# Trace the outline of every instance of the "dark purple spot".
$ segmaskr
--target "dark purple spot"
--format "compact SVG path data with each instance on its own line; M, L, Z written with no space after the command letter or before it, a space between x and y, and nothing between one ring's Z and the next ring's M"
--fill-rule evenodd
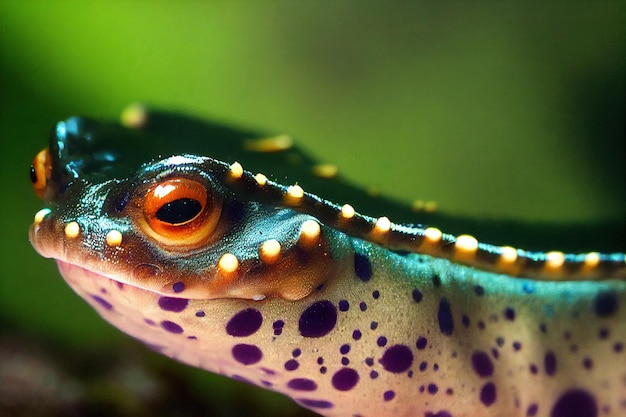
M265 380L261 380L261 383L265 386L269 387L273 386L273 383L269 381Z
M555 374L557 367L557 360L555 355L553 351L549 351L545 354L544 359L544 366L546 374L551 376Z
M493 373L493 366L492 362L487 353L481 351L477 351L473 353L471 360L472 362L472 368L479 376L483 378L491 376Z
M463 314L462 317L462 323L464 327L468 328L470 324L470 320L469 318L466 314Z
M183 298L178 298L162 296L158 300L158 304L161 309L166 311L179 312L183 311L187 306L190 300Z
M205 312L201 310L200 310L195 313L196 317L205 317Z
M237 381L249 384L253 384L254 383L250 380L242 376L235 374L234 374L230 376L232 379Z
M439 366L436 362L433 366L434 371L437 371L439 368Z
M176 293L180 293L180 292L184 291L185 287L184 283L182 282L177 282L173 284L173 291Z
M370 378L372 379L376 379L379 375L377 371L373 370L370 373Z
M384 392L383 397L384 401L390 401L395 397L395 393L393 390L389 390Z
M495 403L496 399L496 388L494 384L488 381L481 389L480 396L480 400L484 405L488 407Z
M412 291L412 296L413 300L417 303L421 302L423 298L423 296L422 292L418 289L417 288Z
M497 337L496 339L496 343L499 347L503 347L505 343L505 341L503 337Z
M294 400L298 402L301 404L306 407L312 408L327 409L333 408L333 403L323 400L317 400L301 398L299 398Z
M340 347L340 353L344 355L348 353L349 353L350 349L350 345L349 344L345 344Z
M493 357L495 358L493 359L498 359L499 357L499 352L496 348L492 348L491 352Z
M387 343L387 338L384 336L379 336L377 340L377 345L380 347L384 347Z
M598 337L601 339L607 339L609 336L609 330L605 328L601 328L598 334Z
M91 295L92 299L99 304L99 305L107 310L112 310L113 308L112 304L109 303L109 302L102 298L96 295Z
M616 342L613 347L613 349L615 353L619 353L623 351L624 348L623 343L619 342Z
M240 363L244 365L251 365L256 363L260 361L262 357L262 352L256 345L242 344L236 344L232 349L232 354L235 360Z
M529 417L533 417L537 415L538 409L538 405L533 403L534 404L529 405L528 409L527 407L526 416Z
M264 372L269 375L275 375L276 373L276 371L275 370L263 367L259 368Z
M428 412L425 413L425 417L452 417L452 413L451 415L448 411L443 410L436 413Z
M424 371L427 369L427 363L426 361L422 361L419 366L419 370L423 372Z
M286 362L285 362L284 366L287 371L292 371L296 370L299 366L299 362L293 359L291 359Z
M607 317L613 315L617 311L618 307L618 297L616 291L606 291L600 292L596 295L594 303L594 309L596 313L601 317Z
M538 368L535 364L531 364L529 367L531 373L533 374L537 374L538 372Z
M322 365L324 362L324 358L322 357L318 357L317 359L317 363L320 365Z
M272 325L275 337L276 336L278 336L282 334L282 332L284 325L285 324L283 320L276 320Z
M539 328L542 333L546 333L547 329L546 325L543 323L541 324L540 324Z
M350 362L348 358L346 357L342 357L341 362L341 364L345 366L349 365Z
M262 315L259 310L252 308L248 308L237 313L229 320L226 326L226 332L230 335L236 337L247 337L258 331L261 326L263 319Z
M517 351L519 351L521 348L521 343L517 341L514 341L512 345L514 350Z
M432 282L435 288L441 286L441 278L438 273L434 273L432 277Z
M302 391L313 391L317 389L317 385L315 381L309 379L303 378L295 378L288 381L287 386L292 389Z
M359 380L359 376L357 372L353 369L349 368L342 368L335 373L332 377L332 384L334 388L340 391L346 391L350 390L355 387Z
M354 259L354 265L355 273L359 279L365 282L369 281L372 276L372 267L370 262L368 258L364 255L355 252Z
M423 337L424 336L419 336L417 342L416 341L416 346L418 350L423 350L427 345L427 338Z
M514 321L515 319L515 311L513 308L507 307L504 311L504 316L507 320L511 321Z
M355 341L360 339L362 336L362 335L361 331L357 330L354 330L352 334L352 337Z
M346 300L340 300L338 304L339 308L340 311L345 312L349 310L349 302Z
M197 337L192 335L193 336L188 336L187 339L192 340L197 340Z
M438 312L438 317L439 327L441 332L446 335L451 335L453 331L454 327L452 314L450 306L446 298L445 297L440 300Z
M483 321L481 319L478 323L478 327L480 330L484 330L485 329L485 325Z
M314 303L305 310L301 315L299 319L299 330L301 335L305 337L323 337L332 331L337 322L337 311L335 307L330 301L322 300Z
M152 319L144 318L144 322L149 325L152 326L154 326L156 324Z
M586 356L583 360L583 364L584 368L589 370L590 369L593 367L593 362L591 358L587 357Z
M478 285L477 284L474 288L474 292L479 296L483 296L484 294L484 288L482 286Z
M372 293L373 300L374 299L378 299L380 296L380 292L378 290L374 290Z
M431 384L428 385L427 389L430 394L436 394L438 392L438 388L436 384L431 383Z
M410 349L410 348L404 345L395 345L386 349L380 361L384 368L386 370L393 373L400 373L404 372L410 368L413 362L413 354Z
M320 373L323 374L325 374L327 372L327 368L324 366L323 365L320 369Z
M302 353L300 348L297 348L292 351L292 356L295 358L300 356L301 354Z
M359 307L362 312L366 311L367 309L367 305L364 301L360 302Z
M371 330L376 330L378 326L378 322L374 321L372 321L370 325Z
M598 411L595 398L587 391L579 389L572 389L562 394L552 408L550 416L553 417L597 417Z
M369 366L373 366L374 362L374 359L370 357L368 357L365 359L365 363Z
M177 324L173 322L169 321L162 321L160 324L163 329L169 332L177 334L183 333L183 328Z

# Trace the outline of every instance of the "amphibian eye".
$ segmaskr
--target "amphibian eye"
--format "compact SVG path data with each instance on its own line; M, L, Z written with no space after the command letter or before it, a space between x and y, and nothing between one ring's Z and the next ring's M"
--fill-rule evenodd
M178 178L165 180L149 190L143 202L143 211L145 223L142 224L144 231L164 245L176 247L187 247L204 243L209 238L217 223L221 210L219 202L207 189L206 185L188 178Z
M30 177L35 193L42 199L47 183L51 176L51 158L47 148L38 153L33 160L30 170Z

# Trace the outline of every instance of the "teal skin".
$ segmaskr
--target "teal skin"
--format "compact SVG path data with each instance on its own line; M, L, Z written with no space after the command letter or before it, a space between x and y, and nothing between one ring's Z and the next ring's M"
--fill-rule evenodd
M443 215L416 213L390 201L376 199L342 181L310 175L314 162L294 146L281 140L252 141L259 136L173 114L136 110L127 127L75 117L59 123L52 134L47 152L36 158L30 175L36 190L50 206L37 214L29 236L38 253L55 259L66 282L107 321L161 353L194 366L283 393L305 407L325 416L605 416L626 414L626 288L624 254L564 256L554 264L544 252L517 252L517 267L501 266L505 252L497 246L456 243L465 240L445 234L438 240L419 226L390 224L366 216L345 214L336 203L253 176L260 171L319 192L335 187L325 195L407 223L412 216L446 225L458 233L458 221ZM539 225L544 234L567 239L572 246L580 246L580 230L573 234ZM532 227L501 224L492 229L521 230L532 236ZM470 231L485 224L467 221ZM523 244L525 235L505 243ZM235 159L251 170L241 170Z

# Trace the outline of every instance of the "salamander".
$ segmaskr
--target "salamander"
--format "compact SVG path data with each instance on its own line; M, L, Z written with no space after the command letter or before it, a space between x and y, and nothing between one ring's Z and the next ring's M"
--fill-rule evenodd
M36 156L30 169L34 189L48 206L37 213L29 232L32 245L43 257L54 258L65 281L108 322L154 350L182 362L287 395L297 403L324 416L416 416L425 417L508 416L593 417L626 415L626 266L624 253L530 251L511 246L486 244L469 234L441 232L440 228L413 223L406 218L428 219L426 212L401 216L396 206L376 216L358 209L374 198L341 180L334 201L318 196L336 182L337 170L333 165L317 164L286 135L263 136L184 116L132 106L125 111L120 124L75 116L55 125L48 146Z

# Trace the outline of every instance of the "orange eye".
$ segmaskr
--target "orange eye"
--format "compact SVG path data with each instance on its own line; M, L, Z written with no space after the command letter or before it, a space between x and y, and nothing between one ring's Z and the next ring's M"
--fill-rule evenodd
M46 188L48 180L51 178L51 172L52 168L51 164L51 160L48 148L46 148L39 152L35 157L30 168L30 178L33 185L33 188L38 197L43 199L44 192Z
M209 239L217 224L221 210L221 206L207 191L206 186L197 181L186 178L168 179L149 190L145 198L143 206L144 221L141 225L145 232L162 244L173 248L180 247L186 248L204 243Z

